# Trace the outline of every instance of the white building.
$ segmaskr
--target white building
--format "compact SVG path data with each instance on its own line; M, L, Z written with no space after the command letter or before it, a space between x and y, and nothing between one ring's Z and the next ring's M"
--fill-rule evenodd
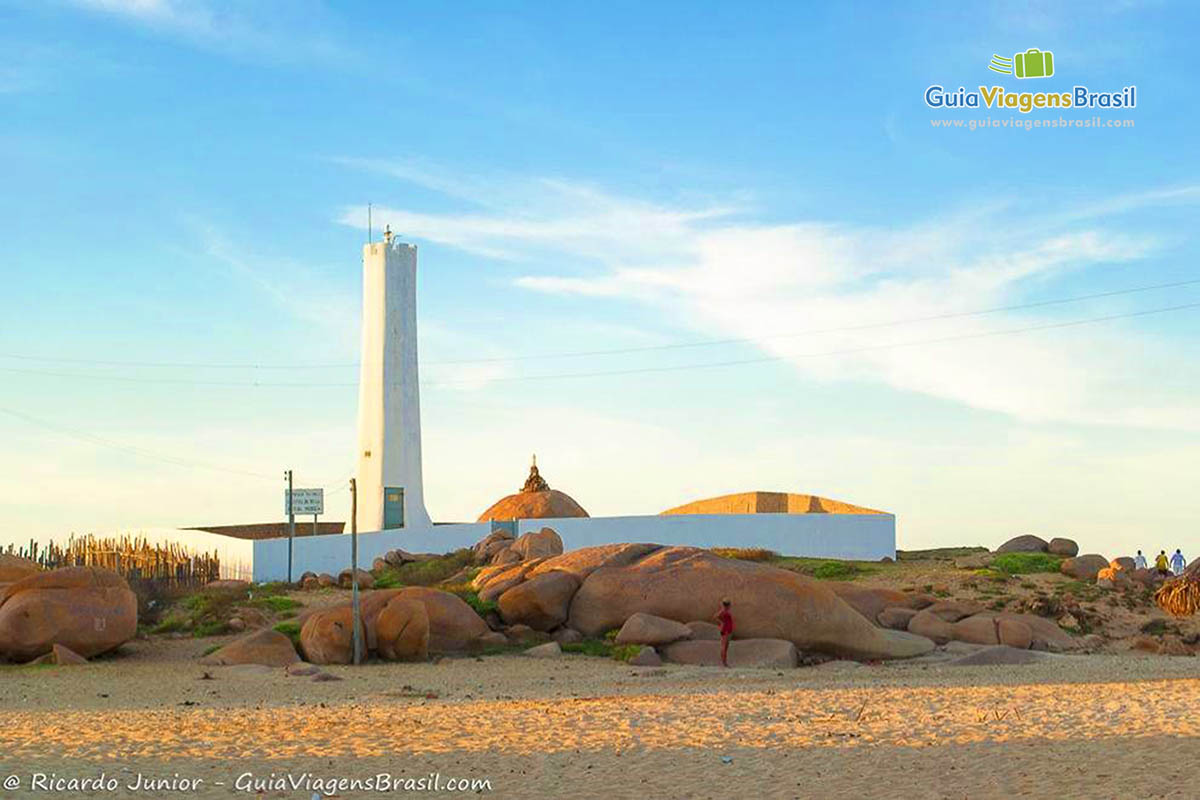
M423 499L417 334L416 293L417 247L395 240L388 230L382 242L367 243L363 249L362 340L358 413L357 488L357 530L376 531L403 528L427 529L432 524Z
M556 529L567 549L622 542L645 542L706 547L759 547L790 555L869 560L895 556L895 516L850 506L828 514L828 509L809 509L810 496L755 493L716 498L676 509L662 515L595 518L583 516L489 519L470 524L434 525L423 503L416 311L417 247L394 240L389 231L382 242L365 244L363 251L362 351L358 418L357 485L357 523L360 564L366 566L389 550L399 548L414 552L447 552L472 545L501 523L517 535L546 526ZM290 546L293 578L307 571L336 573L350 565L350 536L335 534L253 541L253 576L256 581L287 579ZM764 496L781 506L777 509L759 507ZM799 509L787 498L806 498Z

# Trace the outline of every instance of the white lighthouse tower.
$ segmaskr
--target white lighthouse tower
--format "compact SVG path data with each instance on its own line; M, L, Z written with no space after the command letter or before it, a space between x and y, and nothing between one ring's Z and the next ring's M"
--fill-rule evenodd
M357 472L357 529L364 532L400 528L428 528L432 524L423 500L416 313L417 247L394 239L389 228L382 241L364 245L363 262L362 343L359 394Z

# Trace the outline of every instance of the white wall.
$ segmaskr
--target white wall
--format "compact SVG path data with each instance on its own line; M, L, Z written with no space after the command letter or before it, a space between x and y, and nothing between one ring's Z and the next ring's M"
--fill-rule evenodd
M867 560L895 557L895 516L884 514L756 514L752 515L687 515L544 519L519 521L518 534L550 526L562 537L566 550L611 543L638 542L705 547L761 547L787 555ZM395 547L414 552L443 553L472 545L490 533L490 523L485 522L359 534L359 565L368 570L373 560ZM296 538L294 542L292 579L308 571L336 574L350 565L351 545L349 534ZM287 579L287 539L254 541L254 581Z

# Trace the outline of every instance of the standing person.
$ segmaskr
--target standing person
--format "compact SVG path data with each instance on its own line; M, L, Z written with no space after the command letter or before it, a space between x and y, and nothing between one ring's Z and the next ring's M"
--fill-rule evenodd
M1172 556L1170 561L1172 569L1175 575L1181 574L1184 570L1186 566L1186 562L1180 550L1178 548Z
M720 624L721 646L721 662L724 667L728 668L727 657L728 646L734 627L733 618L730 609L732 604L728 598L721 601L721 608L714 617Z
M1139 549L1135 557L1135 569L1147 569L1147 561L1141 550Z
M1168 563L1168 559L1164 550L1156 557L1155 568L1158 573L1163 576L1168 576L1171 574Z

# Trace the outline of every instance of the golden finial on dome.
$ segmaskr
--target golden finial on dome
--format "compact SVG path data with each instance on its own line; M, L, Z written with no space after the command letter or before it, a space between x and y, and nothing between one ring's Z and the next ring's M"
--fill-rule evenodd
M522 488L521 492L542 492L549 491L550 488L547 482L541 477L536 464L536 453L532 458L532 462L529 475Z

